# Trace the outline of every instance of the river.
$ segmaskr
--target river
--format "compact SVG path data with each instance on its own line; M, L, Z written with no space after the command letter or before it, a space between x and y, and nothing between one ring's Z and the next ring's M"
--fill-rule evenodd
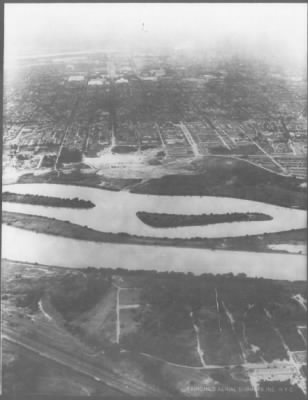
M3 210L39 215L68 221L100 231L116 233L125 232L132 235L157 237L180 238L203 237L215 238L262 234L266 232L275 232L306 228L306 211L277 206L259 202L230 198L205 196L201 197L191 196L162 196L138 194L123 191L117 192L93 188L68 185L46 184L13 184L4 186L2 190L18 193L25 193L67 198L79 197L81 199L92 201L96 206L91 209L75 209L37 206L14 203L3 203ZM243 212L257 212L270 215L274 219L266 221L257 221L225 223L203 226L199 226L168 228L153 228L143 223L136 215L137 211L180 214L199 214Z
M146 270L192 272L197 275L208 272L216 274L220 274L232 272L236 274L244 272L251 277L261 277L273 279L306 280L306 256L277 253L260 253L183 248L105 243L97 243L37 233L3 225L2 230L2 257L18 261L76 268L92 266L97 267L122 268L134 270L141 269Z
M257 202L226 198L179 196L175 197L132 194L128 192L115 192L92 188L50 184L14 184L4 186L2 190L18 193L28 193L67 198L78 197L96 203L94 208L85 210L37 206L9 203L3 203L3 210L34 214L64 220L105 232L125 232L138 235L162 237L215 237L248 235L302 228L306 228L306 211L290 209ZM4 225L2 229L2 257L18 261L68 267L85 267L89 266L148 270L192 272L198 275L206 272L222 274L232 272L236 274L243 272L252 277L262 277L274 279L306 280L306 255L244 252L157 246L135 245L108 243L97 243L37 233ZM261 212L273 216L272 221L227 223L210 226L160 229L149 227L141 222L136 216L137 211L191 214L237 212Z

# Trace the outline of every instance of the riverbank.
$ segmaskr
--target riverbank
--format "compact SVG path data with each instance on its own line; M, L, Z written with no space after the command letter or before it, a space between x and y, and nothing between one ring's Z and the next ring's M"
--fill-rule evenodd
M71 198L63 198L46 196L29 194L20 194L8 192L4 192L2 195L2 202L9 202L25 204L39 205L43 206L52 207L77 208L78 209L87 209L95 207L94 203L88 200L84 200L77 198L69 199Z
M21 175L16 183L21 184L46 184L44 183L53 184L58 184L74 186L86 187L107 190L113 191L117 191L126 190L135 185L141 182L141 179L123 178L111 178L101 175L94 174L89 176L90 175L85 175L77 171L66 175L61 173L59 175L54 171L45 174L36 176L33 173Z
M134 186L131 191L132 193L174 196L210 196L235 198L256 201L290 208L307 209L307 190L300 185L304 182L294 177L281 176L250 164L242 160L235 159L231 157L212 157L203 157L192 162L190 166L189 174L176 173L172 175L166 175L160 178L150 179Z
M170 175L155 179L151 179L142 183L135 185L131 190L132 193L141 194L145 194L165 196L206 196L235 198L254 201L262 202L279 206L307 210L307 193L303 190L297 190L290 187L284 187L280 184L268 182L252 183L243 183L235 182L239 179L231 176L228 181L219 183L218 181L213 183L211 178L209 178L209 174L189 175L182 175Z
M86 175L78 171L67 174L59 173L53 171L36 177L33 173L23 175L17 179L17 183L46 183L82 186L115 191L128 190L132 193L149 195L170 196L212 196L234 198L262 202L279 206L307 210L307 189L302 186L303 181L294 177L282 176L250 164L245 161L227 157L209 156L193 161L183 169L164 165L164 176L155 178L153 173L147 174L141 179L136 176L128 178L124 173L118 178L97 174Z
M235 213L213 214L186 215L162 213L138 212L136 214L139 219L144 223L152 227L157 228L167 228L191 226L202 226L214 224L236 222L247 221L245 222L258 221L264 221L273 219L272 217L266 214L260 213Z
M180 239L163 238L136 236L125 233L114 233L102 232L83 226L51 218L14 212L10 212L2 211L2 223L13 227L30 231L80 240L93 242L142 245L197 248L201 249L222 250L228 250L252 252L289 253L281 249L273 249L268 246L289 243L306 243L307 239L307 229L301 229L275 233L270 233L266 234L225 238L202 238Z

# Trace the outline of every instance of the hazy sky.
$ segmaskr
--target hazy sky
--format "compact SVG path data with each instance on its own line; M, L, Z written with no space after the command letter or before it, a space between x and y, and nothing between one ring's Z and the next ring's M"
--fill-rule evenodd
M165 4L131 4L127 3L121 4L61 4L5 4L5 56L7 60L12 57L41 53L58 52L69 50L83 50L89 48L95 48L119 46L130 49L144 47L170 46L181 48L215 46L216 40L227 40L249 49L253 53L270 57L279 58L301 64L306 61L307 33L307 4L252 4L197 4Z

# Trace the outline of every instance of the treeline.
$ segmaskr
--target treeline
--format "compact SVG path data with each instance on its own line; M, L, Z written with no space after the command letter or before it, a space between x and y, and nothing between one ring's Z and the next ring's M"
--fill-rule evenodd
M68 198L61 198L29 194L20 194L8 192L4 192L2 195L2 202L10 202L26 204L38 205L55 207L78 208L91 208L95 207L95 204L88 200L84 200L77 198L70 199Z
M166 228L186 226L197 226L231 222L252 221L262 221L274 219L270 216L262 213L236 213L214 214L186 215L162 213L139 212L135 213L139 219L146 224L156 228Z

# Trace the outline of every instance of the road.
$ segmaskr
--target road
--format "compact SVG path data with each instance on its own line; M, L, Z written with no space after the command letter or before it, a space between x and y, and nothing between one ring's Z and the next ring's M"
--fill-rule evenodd
M193 329L194 329L196 335L196 339L197 345L196 349L199 356L201 365L206 368L207 366L204 360L204 353L202 349L201 348L200 344L199 331L199 327L194 323L194 319L193 312L190 312L190 316L192 320Z
M72 121L73 123L74 118L77 108L80 99L78 96L75 101L69 117L67 121L65 130L63 135L61 141L58 152L56 160L54 166L54 168L57 172L58 168L58 164L59 160L65 141L65 139L68 133L71 126Z
M121 289L119 286L113 285L116 287L117 291L116 309L116 317L117 315L116 324L116 343L119 344L120 338L120 315L119 298Z
M195 157L199 157L201 155L198 148L197 144L193 138L191 134L187 128L182 121L181 121L179 125L188 142L190 145L195 156Z
M255 144L261 152L265 154L275 165L279 167L279 168L284 174L288 174L288 172L285 168L281 166L281 164L279 163L268 153L254 140L251 138L250 137L251 142Z
M155 125L159 136L161 141L162 147L163 147L166 154L167 155L168 155L168 151L167 146L162 136L159 125L156 123Z
M302 295L298 294L293 296L292 295L292 299L293 299L299 303L303 308L306 312L307 310L306 300L303 297Z
M230 150L230 147L222 137L217 130L216 128L215 131L215 132L218 137L225 147Z

